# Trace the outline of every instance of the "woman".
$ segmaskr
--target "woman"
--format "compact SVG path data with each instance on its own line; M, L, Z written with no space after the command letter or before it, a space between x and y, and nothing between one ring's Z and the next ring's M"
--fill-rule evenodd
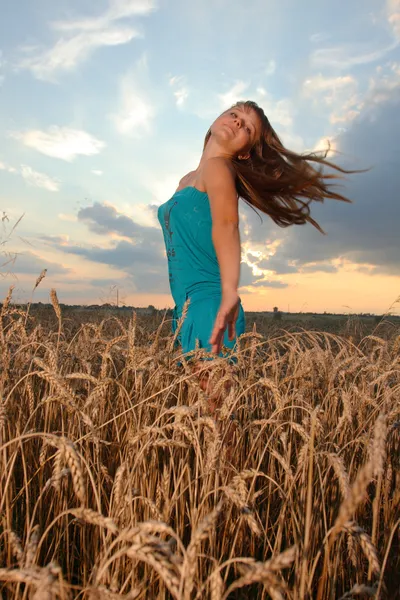
M241 256L238 203L239 197L268 215L281 227L310 222L321 231L317 223L311 218L309 205L312 200L321 201L325 198L348 200L330 189L325 180L333 178L310 166L312 161L346 172L316 154L300 155L286 149L273 129L263 111L255 102L247 101L238 103L218 117L207 132L200 162L196 170L185 175L171 199L158 208L158 218L162 228L167 252L170 288L175 304L172 328L174 333L186 301L188 301L187 312L177 339L187 360L191 360L190 351L198 347L207 349L213 355L227 356L221 353L222 344L232 351L237 337L245 331L245 317L238 291ZM196 362L193 369L198 372L202 362ZM201 387L207 386L203 378Z

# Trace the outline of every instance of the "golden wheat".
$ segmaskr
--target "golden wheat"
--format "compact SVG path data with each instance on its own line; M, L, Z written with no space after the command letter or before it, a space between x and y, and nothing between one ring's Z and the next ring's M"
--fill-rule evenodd
M362 339L358 324L349 324L343 335L292 328L290 332L273 328L263 331L262 318L237 340L237 363L228 367L224 358L202 365L203 372L212 366L208 392L204 392L196 375L174 346L184 319L179 320L175 334L170 334L170 323L165 317L142 318L135 313L120 317L106 312L62 314L55 289L50 295L54 311L14 307L11 289L1 309L0 328L0 568L0 594L7 600L87 599L211 600L252 599L323 600L369 596L381 600L398 599L400 562L397 537L400 520L400 363L398 358L399 332L385 325ZM210 394L220 395L216 412L210 411ZM196 359L208 357L204 349L197 349Z

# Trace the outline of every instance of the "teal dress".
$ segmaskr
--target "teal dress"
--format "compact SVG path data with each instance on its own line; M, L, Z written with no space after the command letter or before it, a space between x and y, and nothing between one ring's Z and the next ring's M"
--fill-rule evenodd
M185 359L189 361L198 339L198 347L211 352L211 346L209 342L222 297L220 270L212 239L212 219L208 195L194 187L188 186L174 193L172 197L158 208L157 216L163 232L167 255L170 290L175 303L172 322L172 331L174 334L185 302L189 297L190 301L186 316L176 341L176 346L180 345ZM238 318L236 322L236 337L232 340L228 340L228 328L225 332L223 342L229 353L220 352L218 356L228 358L232 362L236 362L236 357L229 357L238 337L245 331L245 314L240 300ZM204 360L212 360L216 355L212 355Z

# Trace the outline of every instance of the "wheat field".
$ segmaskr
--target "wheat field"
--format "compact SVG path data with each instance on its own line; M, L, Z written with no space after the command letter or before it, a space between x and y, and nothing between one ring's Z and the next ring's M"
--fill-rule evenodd
M189 368L178 366L168 319L161 317L155 327L133 313L127 316L62 314L55 290L50 293L54 311L43 315L12 303L12 289L2 305L0 321L0 590L4 599L211 599L335 600L349 598L400 599L400 400L400 331L393 326L377 327L373 334L354 336L314 331L272 329L263 333L252 327L238 340L237 363L228 374L222 359L213 362L214 389L221 390L228 379L231 386L216 417L209 414L207 397Z

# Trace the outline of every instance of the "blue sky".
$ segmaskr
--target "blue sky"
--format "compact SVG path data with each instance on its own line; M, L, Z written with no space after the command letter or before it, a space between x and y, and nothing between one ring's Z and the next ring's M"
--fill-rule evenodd
M3 9L0 25L0 210L9 214L9 228L22 213L26 214L6 247L19 253L17 259L0 281L2 295L13 282L16 299L26 300L41 269L48 268L47 276L36 292L37 299L47 300L50 287L56 287L63 302L96 303L107 299L113 286L118 286L123 300L137 306L172 306L161 230L156 219L157 207L171 196L182 176L198 165L205 133L214 118L238 99L256 99L287 146L297 151L323 148L328 139L334 152L331 158L350 168L374 166L369 173L350 176L342 190L355 201L351 206L330 202L316 208L315 215L328 235L324 237L309 227L278 228L263 214L263 223L244 205L240 206L243 255L240 293L246 310L263 310L278 304L283 310L384 311L400 293L399 189L400 79L400 0L350 0L338 3L309 0L306 6L294 0L256 0L246 3L235 0L134 0L82 1L18 0Z

